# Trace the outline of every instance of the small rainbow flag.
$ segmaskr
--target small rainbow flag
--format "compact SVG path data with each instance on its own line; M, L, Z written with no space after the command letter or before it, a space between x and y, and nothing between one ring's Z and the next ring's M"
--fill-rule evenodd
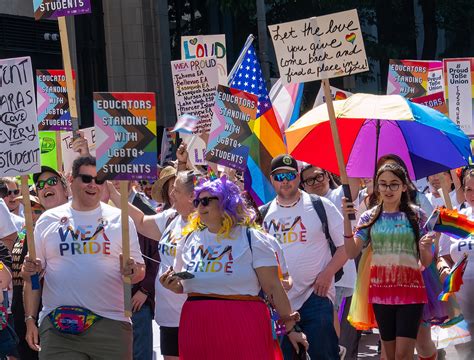
M463 282L462 278L467 264L467 254L464 255L453 267L449 275L445 280L443 285L443 289L438 298L438 300L443 301L448 301L449 297L459 290Z
M210 181L214 181L214 180L218 179L218 177L211 167L209 165L208 170L208 174L207 174Z
M467 215L459 214L457 210L451 210L444 208L437 208L433 213L428 220L426 226L430 231L434 231L444 233L451 237L458 238L464 238L468 237L472 234L474 234L474 221L468 219Z

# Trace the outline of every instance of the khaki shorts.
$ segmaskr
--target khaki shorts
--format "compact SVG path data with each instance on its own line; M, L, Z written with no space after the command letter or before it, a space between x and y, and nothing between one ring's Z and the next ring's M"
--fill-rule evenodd
M132 355L133 341L132 326L130 323L103 318L97 322L84 332L78 335L66 334L60 332L54 328L48 317L45 317L42 322L39 331L41 351L39 353L39 360L132 360Z

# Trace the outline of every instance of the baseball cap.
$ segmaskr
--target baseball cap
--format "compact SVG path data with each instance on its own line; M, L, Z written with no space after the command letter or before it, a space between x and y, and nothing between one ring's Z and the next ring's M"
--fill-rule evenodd
M271 164L271 173L273 174L275 171L280 170L285 170L294 171L298 172L298 164L296 160L290 155L286 154L282 154L272 159Z
M36 184L38 180L42 173L46 172L50 172L58 176L61 181L63 181L63 178L61 174L56 170L48 166L41 166L41 171L38 173L33 174L33 180L35 184Z

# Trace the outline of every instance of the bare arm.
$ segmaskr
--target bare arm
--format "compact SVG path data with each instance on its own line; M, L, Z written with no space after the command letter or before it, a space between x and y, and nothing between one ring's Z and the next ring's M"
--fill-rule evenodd
M337 271L342 268L347 261L348 258L345 252L344 246L338 247L331 260L328 264L325 269L318 274L317 275L314 285L313 285L315 293L319 296L326 297L329 290L334 279L334 277Z
M29 318L26 322L26 340L31 349L39 352L39 335L36 316L38 315L39 307L42 291L41 289L35 290L32 289L31 276L24 276L23 295L23 300L25 311L25 319L31 316L34 318Z
M132 204L128 203L128 212L130 216L134 222L137 232L145 236L154 240L159 241L162 235L155 221L154 216L150 215L146 215L139 209ZM110 182L107 182L107 186L109 190L111 200L116 206L120 206L120 194Z
M290 316L292 312L291 306L287 296L278 276L278 268L275 266L269 266L267 267L260 267L255 269L260 284L261 284L263 291L267 294L278 313L283 320L287 331L291 331L296 323ZM308 344L304 335L304 334L292 331L288 336L295 349L298 349L297 343L301 343L307 348Z
M10 253L12 252L14 244L17 238L18 234L15 232L1 239L0 240L1 241L3 242L8 249Z

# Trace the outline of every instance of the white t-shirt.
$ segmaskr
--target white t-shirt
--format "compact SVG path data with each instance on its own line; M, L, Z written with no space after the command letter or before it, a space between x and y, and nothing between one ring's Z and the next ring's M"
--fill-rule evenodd
M17 230L17 232L20 232L23 228L25 224L25 220L24 218L13 213L10 213L10 215L15 226Z
M207 228L201 231L195 231L184 241L178 246L175 267L175 272L188 271L196 277L182 282L185 293L193 292L207 294L232 295L248 295L257 296L261 288L255 270L256 268L270 266L278 266L274 251L269 243L268 236L260 231L250 228L252 250L250 248L245 227L237 226L231 231L230 238L217 239L217 235L209 232Z
M41 261L45 270L42 300L43 308L40 314L40 323L46 315L59 306L78 306L86 308L106 318L130 322L124 315L124 297L119 255L122 251L122 240L121 211L101 202L99 207L90 211L78 211L71 208L71 204L68 203L47 211L38 219L34 231L36 254ZM137 234L133 221L129 218L130 255L138 263L144 263L140 250Z
M173 327L178 327L182 307L188 296L181 294L177 294L163 287L159 280L160 276L171 266L173 266L176 256L177 246L183 239L182 231L186 224L181 216L177 216L162 233L163 234L158 244L158 248L161 261L155 283L155 320L160 326Z
M434 208L435 208L439 206L444 206L445 204L442 196L438 197L434 197L433 193L428 193L427 192L426 197L433 207ZM451 198L452 206L455 208L459 205L457 201L456 192L457 191L451 191L449 194L450 200Z
M466 321L470 324L474 324L474 308L473 304L474 292L474 236L464 239L455 239L443 234L440 239L440 256L451 255L452 259L455 263L460 260L466 252L468 256L468 259L465 271L463 277L463 284L460 289L456 294L456 298L461 308L461 310ZM468 207L459 211L459 213L467 216L470 220L474 220L473 212L471 207Z
M293 280L293 287L289 290L288 295L293 310L299 310L303 304L309 297L313 291L313 285L318 274L325 269L332 258L329 246L323 230L321 222L313 207L310 196L303 191L300 201L294 207L286 208L278 206L274 200L270 206L264 220L264 228L278 240L282 246L289 272ZM343 246L343 217L332 202L325 198L321 198L327 216L330 234L336 247ZM334 282L329 289L328 296L334 304L335 298Z
M176 214L176 210L172 208L165 210L156 214L157 215L152 215L159 230L161 234L163 234L166 228L166 222L167 224L169 218L175 214Z
M344 264L343 269L344 273L340 280L334 285L337 287L343 287L353 289L355 288L357 273L354 259L350 259ZM343 187L339 186L338 188L334 189L330 189L324 197L330 200L336 207L340 211L342 211L342 199L344 196ZM354 202L354 208L358 209L359 195ZM329 223L331 221L328 217Z
M12 220L11 214L8 208L3 199L0 199L0 239L4 238L12 234L17 232L17 228Z

